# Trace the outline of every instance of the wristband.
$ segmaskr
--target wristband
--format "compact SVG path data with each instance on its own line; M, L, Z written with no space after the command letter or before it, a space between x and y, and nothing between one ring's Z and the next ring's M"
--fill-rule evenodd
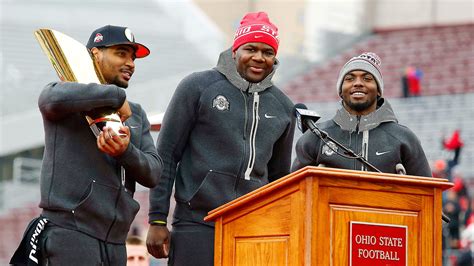
M166 226L167 224L167 222L165 221L157 220L153 220L155 221L151 221L150 224L153 225L161 225Z

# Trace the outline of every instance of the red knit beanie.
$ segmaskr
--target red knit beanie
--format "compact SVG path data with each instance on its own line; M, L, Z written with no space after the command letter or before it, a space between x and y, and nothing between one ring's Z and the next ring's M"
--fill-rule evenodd
M233 51L237 50L241 45L252 42L258 42L267 44L273 48L276 55L278 48L279 41L278 34L278 28L273 24L270 21L267 14L264 12L252 12L246 14L241 21L240 25L235 34L234 39L232 50Z

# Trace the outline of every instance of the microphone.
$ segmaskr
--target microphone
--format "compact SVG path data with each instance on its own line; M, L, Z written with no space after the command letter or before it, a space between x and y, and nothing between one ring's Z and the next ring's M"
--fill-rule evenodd
M303 133L307 131L308 129L312 129L316 127L315 122L320 119L320 115L316 112L314 111L308 110L306 105L302 103L299 103L295 105L296 116L297 118L297 123L299 130Z
M330 136L324 131L319 129L316 124L315 121L319 120L320 118L319 114L313 111L308 110L305 104L299 103L295 105L295 114L297 118L298 124L299 129L304 133L308 128L314 134L318 136L323 142L327 144L327 140L329 140L342 149L347 154L352 157L348 157L336 151L337 154L344 157L358 160L360 162L369 168L377 172L381 173L381 171L371 164L363 157L359 155L355 154L355 152L341 144Z
M406 175L406 170L403 165L404 164L399 163L397 165L396 163L395 170L396 168L396 173L402 175Z

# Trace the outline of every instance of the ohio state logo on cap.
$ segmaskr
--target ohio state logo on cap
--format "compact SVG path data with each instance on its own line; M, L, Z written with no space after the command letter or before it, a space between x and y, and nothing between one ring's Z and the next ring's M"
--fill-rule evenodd
M102 41L103 41L103 35L101 33L97 33L95 37L94 38L94 43L98 43Z

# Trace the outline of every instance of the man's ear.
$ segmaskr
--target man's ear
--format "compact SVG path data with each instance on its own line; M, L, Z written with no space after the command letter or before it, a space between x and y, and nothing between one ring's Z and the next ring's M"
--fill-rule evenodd
M235 61L236 57L236 51L233 51L232 54L232 59L234 59Z
M90 51L91 51L91 53L96 61L97 60L99 59L100 49L99 49L96 47L92 47Z

